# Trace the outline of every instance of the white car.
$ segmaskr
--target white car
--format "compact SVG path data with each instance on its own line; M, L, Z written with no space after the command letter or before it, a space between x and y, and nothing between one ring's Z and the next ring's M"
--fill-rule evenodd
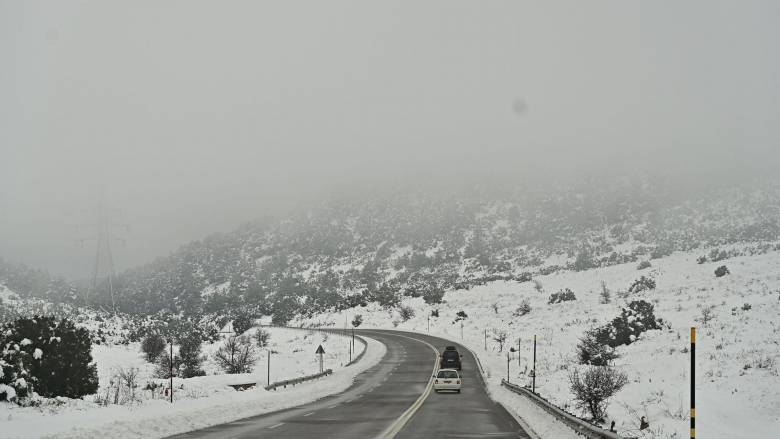
M434 377L433 387L435 392L446 390L454 391L460 394L461 388L462 380L457 370L453 369L440 369Z

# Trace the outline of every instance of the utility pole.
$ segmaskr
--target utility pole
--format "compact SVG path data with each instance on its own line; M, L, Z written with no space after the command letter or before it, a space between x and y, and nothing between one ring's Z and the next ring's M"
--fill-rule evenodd
M690 339L691 337L690 358L691 373L690 386L690 438L695 439L695 419L696 415L695 402L695 356L696 334L696 328L691 326L691 332Z
M464 325L462 320L460 325L461 333L461 340L463 340L463 327Z
M518 369L521 370L521 356L520 352L521 344L521 339L519 336L518 341L518 346L517 350L518 354Z
M268 348L267 368L267 386L271 384L270 379L270 374L271 356L271 352L270 348Z
M535 392L536 370L536 335L534 335L533 355L533 359L532 380L532 393L537 393Z
M427 317L427 331L429 334L430 330L430 312Z
M169 369L170 375L170 402L173 403L173 339L169 339L170 345L170 371Z

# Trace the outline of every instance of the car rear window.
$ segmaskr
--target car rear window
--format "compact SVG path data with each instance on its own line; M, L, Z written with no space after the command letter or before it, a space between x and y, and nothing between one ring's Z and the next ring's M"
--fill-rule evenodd
M450 370L443 370L438 372L437 378L445 378L449 379L450 378L455 379L453 378L458 378L458 375L456 371Z
M444 358L448 359L460 357L457 351L445 351L443 354Z

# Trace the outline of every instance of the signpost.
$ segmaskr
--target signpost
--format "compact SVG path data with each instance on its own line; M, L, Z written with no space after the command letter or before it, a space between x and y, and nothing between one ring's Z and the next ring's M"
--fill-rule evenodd
M173 376L174 372L173 371L173 339L171 339L170 342L170 372L169 370L170 376L170 402L173 403Z
M531 373L532 371L532 393L537 393L535 392L536 370L536 335L534 335L533 357L533 367Z
M691 326L690 335L690 363L691 371L690 394L690 438L695 439L695 420L696 416L695 401L695 356L696 334L696 328Z
M323 373L323 355L325 352L322 346L320 344L315 353L319 355L320 357L319 361L320 369L320 373Z

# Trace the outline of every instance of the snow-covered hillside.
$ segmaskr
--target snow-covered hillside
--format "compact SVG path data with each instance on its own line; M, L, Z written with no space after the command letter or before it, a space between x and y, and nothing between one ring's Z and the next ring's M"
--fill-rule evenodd
M362 314L365 327L386 327L427 332L430 312L438 309L439 317L430 317L430 331L467 344L480 356L491 376L491 391L500 393L500 400L520 398L497 385L501 377L506 377L506 350L520 343L520 367L515 353L510 363L510 381L523 384L530 383L533 336L537 336L537 391L568 411L575 411L567 375L578 366L575 348L579 339L590 328L604 324L618 315L627 301L643 299L654 304L656 317L663 319L663 329L644 332L633 344L619 347L615 366L629 375L629 384L610 401L607 423L615 419L619 431L630 436L662 438L679 438L688 436L689 366L689 327L698 327L697 362L697 428L702 437L717 438L752 437L773 437L780 429L780 333L780 252L731 258L714 263L697 263L700 252L678 253L652 261L652 267L639 271L634 263L576 272L566 271L535 277L533 282L495 282L469 290L447 291L442 304L428 305L420 298L405 298L400 305L411 307L414 315L405 322L397 310L387 310L374 303L346 311L349 320L355 314ZM344 321L342 312L300 319L294 324L327 325ZM639 276L653 277L657 289L629 295L626 291ZM566 288L575 292L577 300L548 305L549 295ZM524 299L528 301L532 311L522 316L512 315ZM507 331L507 344L501 353L494 335ZM713 272L719 265L726 265L731 274L718 278ZM602 281L611 294L610 303L602 303ZM638 428L641 415L649 421L650 429L640 432ZM468 317L456 323L457 311L464 311Z

